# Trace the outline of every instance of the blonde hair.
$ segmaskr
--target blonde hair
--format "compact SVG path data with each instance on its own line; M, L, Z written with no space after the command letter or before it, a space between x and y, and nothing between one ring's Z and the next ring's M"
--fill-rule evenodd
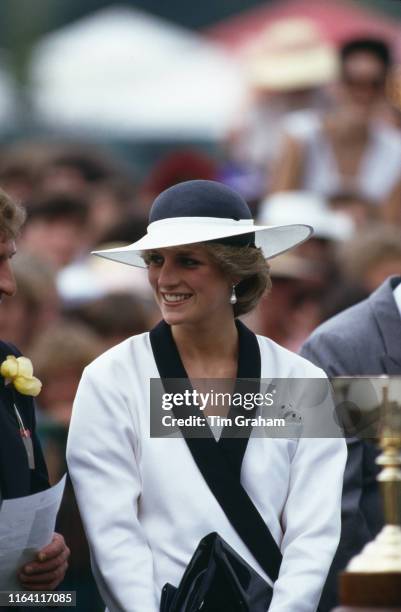
M239 279L236 285L235 290L237 298L237 302L233 307L235 317L243 315L251 311L256 305L265 292L271 289L270 267L263 254L260 248L247 246L241 247L215 243L201 243L211 258L220 268L227 277L234 283L234 279Z
M25 220L26 216L25 209L14 201L7 193L0 189L0 238L3 240L8 240L16 238Z

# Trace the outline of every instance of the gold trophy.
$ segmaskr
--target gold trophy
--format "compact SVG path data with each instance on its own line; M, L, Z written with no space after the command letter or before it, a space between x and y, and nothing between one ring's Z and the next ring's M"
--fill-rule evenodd
M381 377L374 380L382 385L382 401L380 407L381 418L379 436L381 452L376 461L382 469L378 477L381 486L384 504L385 526L374 540L366 545L360 553L350 561L345 571L340 576L340 599L342 607L336 608L336 612L362 611L367 612L401 612L401 377Z

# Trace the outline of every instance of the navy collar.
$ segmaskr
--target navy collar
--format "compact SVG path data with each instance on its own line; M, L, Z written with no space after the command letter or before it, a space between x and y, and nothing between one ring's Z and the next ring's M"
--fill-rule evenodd
M188 378L172 334L170 326L163 320L150 331L150 340L159 373L162 378ZM261 360L259 347L257 339L254 333L249 330L241 321L235 319L239 340L239 352L237 378L255 378L259 379L261 375Z
M167 379L182 379L184 388L191 388L190 383L172 334L170 326L163 320L150 332L150 341L159 374L164 381L165 386L169 384ZM186 441L188 446L202 444L202 448L205 453L210 445L218 445L227 457L239 479L243 459L251 430L251 426L245 430L232 427L224 427L219 442L216 442L205 418L204 438L191 438L185 427L181 427L181 432ZM239 341L239 350L237 374L237 378L244 379L250 379L248 391L255 392L259 390L259 382L261 375L261 358L259 346L256 336L242 322L235 320ZM184 413L174 406L173 411L176 417L181 417L191 415L199 416L198 408L185 406ZM253 411L246 411L246 416L252 416Z

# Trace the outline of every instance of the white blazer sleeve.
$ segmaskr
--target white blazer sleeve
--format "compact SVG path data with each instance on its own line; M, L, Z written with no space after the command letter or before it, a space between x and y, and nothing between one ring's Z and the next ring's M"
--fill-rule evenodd
M322 589L339 541L341 525L341 498L343 475L346 459L346 445L344 439L300 438L292 463L289 492L281 520L284 534L281 546L283 559L278 579L274 586L274 593L270 612L316 612Z
M141 486L133 419L120 386L109 376L102 376L102 367L99 372L94 368L85 371L80 383L74 405L67 447L67 459L71 477L90 548L93 572L101 595L110 612L158 612L158 606L154 588L152 555L138 519L138 504L141 492Z

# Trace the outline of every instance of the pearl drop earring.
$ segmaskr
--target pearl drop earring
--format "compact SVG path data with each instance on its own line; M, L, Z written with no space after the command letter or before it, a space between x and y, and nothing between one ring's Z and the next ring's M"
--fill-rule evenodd
M235 290L235 286L233 283L232 287L232 291L229 302L230 302L231 305L235 305L237 302L237 298Z

